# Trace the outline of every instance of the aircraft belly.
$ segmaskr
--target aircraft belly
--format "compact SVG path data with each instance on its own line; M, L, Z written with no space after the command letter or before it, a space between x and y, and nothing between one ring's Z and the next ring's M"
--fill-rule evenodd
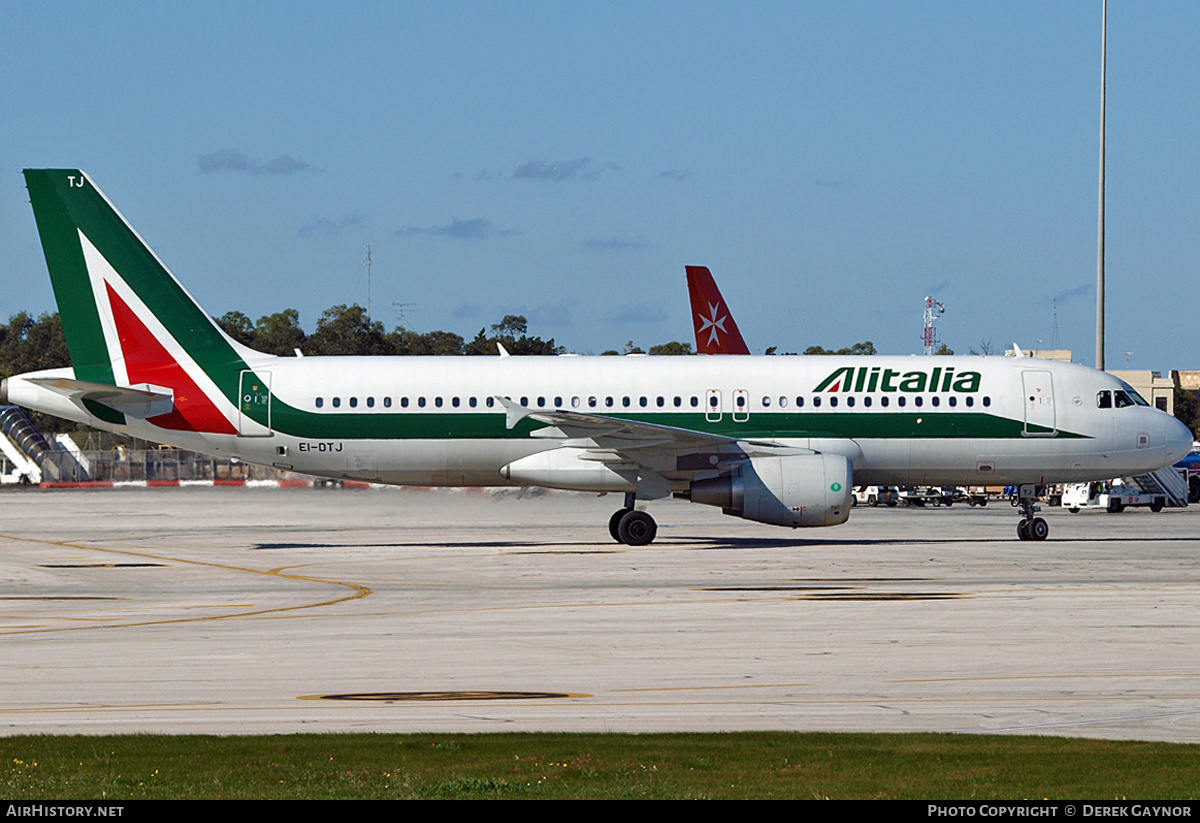
M283 459L296 471L334 477L343 477L395 484L450 486L492 486L507 485L499 473L500 468L511 461L546 448L545 444L521 441L467 440L362 440L294 441L288 447L288 457L262 461L279 463Z

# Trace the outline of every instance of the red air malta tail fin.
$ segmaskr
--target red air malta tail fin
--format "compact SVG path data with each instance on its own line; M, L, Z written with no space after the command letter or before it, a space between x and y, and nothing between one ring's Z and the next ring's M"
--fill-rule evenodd
M731 314L720 293L708 268L699 266L685 266L696 339L697 352L701 354L737 354L746 355L751 354Z

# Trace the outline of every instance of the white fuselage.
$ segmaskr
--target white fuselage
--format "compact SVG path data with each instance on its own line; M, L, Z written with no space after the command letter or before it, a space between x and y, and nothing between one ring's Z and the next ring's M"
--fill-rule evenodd
M16 377L8 381L11 402L151 440L317 475L398 484L471 486L512 484L499 471L513 461L564 444L552 428L533 422L508 430L501 396L536 412L559 409L843 455L851 461L855 484L1053 483L1097 480L1155 470L1175 462L1191 445L1191 433L1175 419L1146 405L1100 408L1097 394L1129 388L1114 377L1086 367L1031 358L777 356L607 357L256 357L246 362L270 386L270 427L241 418L233 403L222 409L240 434L216 434L164 429L150 421L128 418L124 426L109 426L63 398ZM674 456L653 469L681 489L704 472ZM44 374L72 375L69 369Z

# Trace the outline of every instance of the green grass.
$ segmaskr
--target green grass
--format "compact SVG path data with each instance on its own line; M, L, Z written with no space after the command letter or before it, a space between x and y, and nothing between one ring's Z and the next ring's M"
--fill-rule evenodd
M8 800L67 799L297 799L416 798L432 799L691 798L1107 799L1193 799L1200 796L1200 746L1150 742L951 735L846 735L774 732L713 734L489 734L209 736L33 736L0 738L0 796Z

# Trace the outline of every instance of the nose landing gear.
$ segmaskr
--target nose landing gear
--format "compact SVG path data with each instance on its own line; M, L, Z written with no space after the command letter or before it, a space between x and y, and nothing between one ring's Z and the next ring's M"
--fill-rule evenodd
M1020 540L1042 541L1048 537L1049 527L1044 518L1034 516L1041 509L1034 504L1043 488L1029 483L1018 487L1017 504L1021 510L1022 518L1017 527L1018 536Z

